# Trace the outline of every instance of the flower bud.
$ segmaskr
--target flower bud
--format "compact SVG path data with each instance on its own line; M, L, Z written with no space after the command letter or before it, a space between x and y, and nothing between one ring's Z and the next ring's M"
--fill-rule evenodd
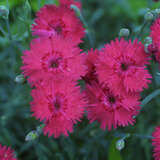
M122 150L125 146L125 141L122 139L121 139L117 141L116 144L116 149L118 150Z
M155 13L158 15L160 15L160 9L158 8L159 9L155 9Z
M0 6L0 17L5 18L3 19L8 19L9 11L9 9L5 6Z
M22 74L18 75L15 79L15 82L20 84L24 84L25 83L25 79L23 75Z
M38 135L37 131L34 130L30 132L26 135L25 140L26 141L30 141L34 140L40 136Z
M120 29L119 36L121 37L125 37L129 36L130 32L129 29L125 28L121 28L123 29Z
M144 44L144 51L147 53L149 53L148 48L149 44Z
M149 44L147 45L152 44L152 38L148 36L149 37L146 37L144 41L146 43L144 44Z
M154 17L152 13L151 12L147 12L144 17L145 20L148 21L152 21Z

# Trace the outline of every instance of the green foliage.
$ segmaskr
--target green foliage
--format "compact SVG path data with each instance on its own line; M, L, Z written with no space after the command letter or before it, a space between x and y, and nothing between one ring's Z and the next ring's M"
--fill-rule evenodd
M142 111L136 118L137 121L135 125L122 128L110 132L102 131L97 123L89 124L87 118L84 117L83 121L76 126L73 133L68 137L66 138L62 136L58 139L50 138L41 134L36 138L32 135L35 140L29 141L25 141L26 135L32 131L37 131L37 126L40 126L39 122L32 117L30 111L30 103L31 100L29 84L18 84L14 81L17 76L21 74L20 68L22 64L21 59L22 53L24 50L29 48L29 44L32 38L30 28L35 16L35 12L45 4L58 4L58 0L10 0L1 0L0 5L6 5L8 4L10 12L8 20L0 19L0 101L0 125L1 129L0 136L0 143L6 145L10 146L15 149L17 155L20 160L53 160L108 160L141 160L143 159L148 160L152 159L151 141L147 139L132 136L125 141L125 148L120 152L115 147L116 141L121 138L121 133L126 133L146 135L151 135L152 132L155 126L159 125L160 109L160 95L159 97L160 75L156 73L159 71L158 65L153 62L149 68L149 69L153 76L153 82L148 90L146 90L142 93L143 105ZM80 47L85 51L89 50L92 43L94 48L101 48L107 42L117 37L120 29L123 28L129 28L132 38L137 35L136 31L143 25L144 15L148 10L145 8L158 8L160 3L154 3L150 0L82 0L83 5L82 14L84 19L87 24L87 29L92 41L91 45L87 36L84 38L84 42ZM143 31L144 38L149 32L149 27ZM83 84L83 80L78 83Z
M122 160L120 153L120 152L118 149L117 151L116 144L118 140L117 138L114 138L111 143L110 145L109 152L109 160L114 160L112 159L118 160Z

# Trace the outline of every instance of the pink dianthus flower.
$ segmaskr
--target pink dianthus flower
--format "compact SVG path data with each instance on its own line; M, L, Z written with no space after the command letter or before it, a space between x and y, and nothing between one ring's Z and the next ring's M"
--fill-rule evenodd
M124 93L125 92L139 92L148 87L148 83L152 82L149 80L151 77L145 65L149 63L148 61L149 59L147 55L144 51L144 47L141 43L136 40L132 43L131 41L127 42L122 38L120 41L117 39L109 44L106 44L104 48L100 51L99 57L96 63L96 74L97 72L99 82L102 83L107 84L110 89L111 87L113 92L118 94L119 95Z
M79 43L81 42L81 38L83 38L85 34L83 26L80 20L77 18L75 13L73 9L68 9L70 8L66 7L63 5L59 7L58 7L54 5L46 5L42 8L41 8L39 12L37 12L37 17L35 20L35 24L32 25L32 27L33 35L44 36L50 36L59 35L63 37L64 38L72 38L74 42L75 43Z
M37 39L34 39L31 43L30 50L25 51L23 57L22 57L24 65L20 68L23 70L24 75L28 77L28 80L30 84L35 85L39 82L47 81L50 82L54 79L62 79L67 76L68 77L70 77L70 79L77 80L86 73L86 68L84 64L84 59L83 54L79 53L82 51L78 47L73 44L71 40L60 38L62 37L56 36L54 36L49 38L45 37Z
M55 138L59 137L62 133L63 134L68 137L68 132L72 132L73 130L73 124L76 124L80 119L83 115L84 109L86 103L83 96L80 92L80 88L76 85L76 83L66 79L64 80L53 81L55 82L48 85L38 86L37 88L32 90L32 94L33 100L31 103L31 110L36 118L39 119L45 123L44 134L48 134L50 136L54 135Z
M154 151L153 157L154 155L155 160L160 160L160 126L156 127L156 128L152 135L153 136L152 143L152 144L154 148L153 152Z
M0 143L0 160L17 160L15 157L14 152L10 147L2 146Z
M126 126L130 124L131 124L132 126L135 121L133 117L137 115L140 109L140 103L139 101L140 97L138 93L126 94L125 96L123 95L120 96L111 91L112 90L108 87L103 85L103 86L97 83L92 81L91 85L87 84L86 90L85 95L86 93L86 98L88 101L88 105L87 109L88 113L88 119L92 122L97 120L100 124L101 129L109 128L107 129L110 130L113 128L111 127L116 128L119 126Z

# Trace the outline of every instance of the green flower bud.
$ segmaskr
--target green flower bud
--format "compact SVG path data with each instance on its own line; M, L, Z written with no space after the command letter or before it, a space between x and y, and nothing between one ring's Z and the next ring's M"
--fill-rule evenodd
M152 38L148 36L149 37L146 37L144 41L146 43L144 44L149 44L147 45L152 44Z
M18 75L15 79L16 84L17 83L24 84L25 83L25 79L23 75L22 74Z
M144 44L144 51L147 53L149 53L148 48L149 44Z
M116 142L116 146L117 150L122 150L125 146L125 141L122 139L121 139Z
M130 32L129 29L125 28L121 28L123 29L120 29L119 36L121 37L125 37L129 36Z
M3 19L8 19L9 11L9 9L5 6L0 6L0 17L5 18Z
M40 136L38 135L37 131L34 130L30 132L26 135L25 140L26 141L30 141L34 140Z
M154 17L152 13L151 12L147 12L144 17L145 20L148 21L152 21Z
M155 13L158 15L160 15L160 9L158 8L159 9L155 9Z

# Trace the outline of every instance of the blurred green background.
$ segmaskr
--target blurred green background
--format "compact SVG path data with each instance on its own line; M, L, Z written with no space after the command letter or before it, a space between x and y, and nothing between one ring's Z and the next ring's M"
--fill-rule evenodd
M75 131L66 138L63 136L57 139L51 138L41 135L38 139L31 141L25 141L26 135L31 131L41 124L32 117L31 118L30 108L30 104L31 99L30 94L30 87L26 84L18 84L14 82L15 77L21 73L20 66L22 65L21 58L23 50L28 49L30 41L32 38L30 30L31 25L35 16L36 11L45 4L54 4L58 2L54 0L28 0L29 4L24 0L8 0L8 4L6 0L0 0L0 5L4 5L9 7L9 16L8 20L0 18L0 144L11 146L15 151L19 160L136 160L152 160L152 152L151 139L145 138L145 136L152 134L154 127L160 124L160 101L159 96L156 97L144 107L138 117L135 125L117 129L117 130L109 132L100 130L98 123L89 124L87 119L85 116L82 122L75 126ZM92 36L93 44L93 48L101 48L106 43L118 36L119 30L124 27L128 27L131 31L132 38L137 34L143 23L144 15L147 11L147 7L153 9L160 7L160 2L155 3L150 0L81 0L82 4L83 4L82 13L89 26L89 30ZM150 88L142 93L142 99L160 87L160 76L157 75L158 70L158 65L153 62L149 69L153 76L153 82L150 86ZM115 147L115 143L119 138L127 133L131 133L130 137L126 139L125 148L119 152ZM87 36L85 37L84 42L81 46L86 52L90 47ZM149 24L147 25L141 40L143 40L145 36L149 35Z

